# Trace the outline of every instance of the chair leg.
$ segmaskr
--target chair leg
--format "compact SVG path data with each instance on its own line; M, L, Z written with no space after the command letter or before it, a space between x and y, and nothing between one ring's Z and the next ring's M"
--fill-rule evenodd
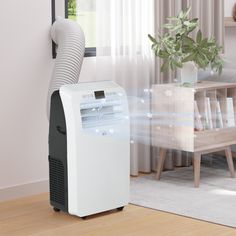
M194 153L194 158L193 156L194 161L193 166L194 164L194 185L197 189L199 187L200 181L200 174L201 158L201 154L199 153Z
M235 172L233 160L232 154L231 147L227 147L225 150L226 157L228 165L228 166L230 173L231 177L234 178L235 178Z
M163 148L160 148L160 157L158 162L157 169L156 179L159 180L160 180L162 171L163 171L164 161L165 163L166 154L167 150Z

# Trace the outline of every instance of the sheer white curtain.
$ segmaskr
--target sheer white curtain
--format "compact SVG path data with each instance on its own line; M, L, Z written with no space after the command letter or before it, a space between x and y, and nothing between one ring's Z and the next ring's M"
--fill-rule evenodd
M126 89L129 99L131 118L131 175L137 175L139 171L147 172L151 172L150 143L150 87L154 80L154 75L155 59L150 47L151 45L147 36L149 34L154 34L154 0L97 0L97 80L109 79L115 81Z

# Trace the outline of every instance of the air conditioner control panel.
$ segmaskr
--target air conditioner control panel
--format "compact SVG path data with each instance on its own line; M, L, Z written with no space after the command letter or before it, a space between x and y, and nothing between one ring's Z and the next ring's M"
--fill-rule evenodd
M125 115L123 107L123 95L124 94L112 91L97 90L82 96L82 100L80 105L80 109L82 128L85 130L102 136L113 135L116 133L116 129L117 125L122 123L126 119L128 119L127 115Z

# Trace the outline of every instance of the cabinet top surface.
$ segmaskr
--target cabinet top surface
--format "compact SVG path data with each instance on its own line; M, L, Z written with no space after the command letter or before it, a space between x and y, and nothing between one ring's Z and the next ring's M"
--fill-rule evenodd
M187 89L193 89L197 91L215 89L228 88L232 88L236 87L236 83L217 82L214 81L201 81L196 84L195 84L191 87L185 87L180 85L182 84L178 83L174 83L160 84L155 84L154 83L153 88L157 87L168 88L170 89L176 87Z

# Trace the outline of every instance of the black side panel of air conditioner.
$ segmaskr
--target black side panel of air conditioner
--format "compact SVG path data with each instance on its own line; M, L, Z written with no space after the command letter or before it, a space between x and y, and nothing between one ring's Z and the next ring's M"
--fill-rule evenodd
M59 91L55 91L51 97L50 117L49 130L49 166L50 188L50 202L52 206L63 211L68 212L68 186L67 163L67 144L66 125L64 112L62 102L60 96Z

